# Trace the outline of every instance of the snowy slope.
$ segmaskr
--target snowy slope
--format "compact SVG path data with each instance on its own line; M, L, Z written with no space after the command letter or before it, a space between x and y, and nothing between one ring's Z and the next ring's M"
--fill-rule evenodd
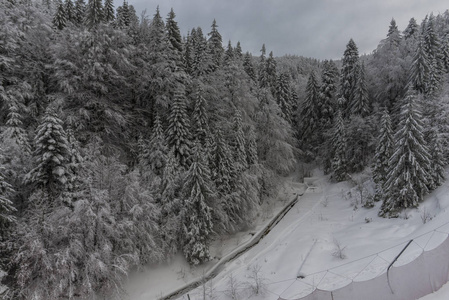
M265 293L253 297L253 299L276 299L280 296L287 298L307 296L317 285L320 289L332 290L346 285L353 280L361 281L373 278L384 272L389 264L410 239L415 239L394 266L406 264L416 258L424 249L429 250L439 245L447 236L449 225L442 226L449 220L449 199L448 186L444 185L427 197L420 208L406 211L401 219L385 219L377 217L379 202L375 208L368 209L361 207L359 190L352 184L347 182L335 184L328 182L326 177L320 176L311 182L315 187L308 190L293 209L284 218L260 243L243 255L227 265L223 271L210 283L206 284L206 292L217 299L229 299L231 288L229 282L231 275L237 286L241 299L250 298L256 285L254 277L258 277ZM201 287L188 293L191 299L201 299L205 290ZM364 196L373 189L370 183L366 182L363 191ZM368 177L365 173L355 178L358 182ZM344 260L337 256L339 244ZM297 274L307 276L302 280L296 280ZM185 295L179 299L187 299Z

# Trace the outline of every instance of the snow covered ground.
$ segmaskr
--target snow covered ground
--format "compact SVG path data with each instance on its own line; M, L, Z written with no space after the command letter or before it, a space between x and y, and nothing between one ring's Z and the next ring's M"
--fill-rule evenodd
M286 299L303 297L310 293L317 287L323 290L333 290L346 285L352 281L363 281L376 277L385 272L388 265L401 250L409 240L415 239L395 264L395 266L404 265L419 256L423 249L428 250L435 248L447 237L449 216L449 184L444 185L429 195L419 209L406 210L400 219L385 219L377 217L380 202L373 208L364 208L362 204L373 190L372 183L368 180L369 174L360 174L354 177L354 182L330 183L327 177L317 173L307 181L311 186L279 224L258 244L242 255L226 265L217 277L203 286L188 292L190 299L203 299L203 294L209 295L207 299L232 299L232 291L236 292L240 299L266 299L275 300L280 296ZM215 260L205 266L191 269L180 256L169 264L161 266L155 266L148 272L136 275L131 279L129 288L131 299L156 299L183 283L188 282L212 266ZM219 257L250 238L249 233L258 230L254 228L233 237L224 237L212 246L215 256ZM448 295L449 287L444 286L442 290L422 298L426 300L449 299L438 294ZM294 189L290 188L285 196L292 196ZM259 287L260 293L254 297L255 292ZM187 295L183 295L178 299L187 299ZM298 281L297 276L306 276ZM233 284L229 284L232 277Z

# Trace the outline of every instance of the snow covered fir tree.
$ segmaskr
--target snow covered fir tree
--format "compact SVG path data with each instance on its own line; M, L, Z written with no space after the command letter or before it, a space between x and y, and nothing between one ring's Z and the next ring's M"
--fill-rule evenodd
M209 250L212 242L227 234L235 234L250 226L256 217L264 214L263 207L279 192L281 180L302 166L314 166L322 170L331 182L349 181L354 173L369 169L379 216L389 218L400 217L404 209L417 208L427 194L444 183L446 162L449 157L449 40L449 13L427 16L420 24L413 18L402 33L392 19L385 37L372 54L360 55L356 40L349 38L341 60L320 60L292 55L277 57L268 44L260 45L260 53L245 52L245 41L223 41L218 20L211 17L211 28L180 28L175 10L164 12L158 7L151 16L137 12L131 2L125 1L115 8L111 0L42 1L0 0L0 9L0 269L7 273L1 279L8 292L5 299L108 299L123 296L125 277L146 265L169 261L179 254L193 267L214 259Z

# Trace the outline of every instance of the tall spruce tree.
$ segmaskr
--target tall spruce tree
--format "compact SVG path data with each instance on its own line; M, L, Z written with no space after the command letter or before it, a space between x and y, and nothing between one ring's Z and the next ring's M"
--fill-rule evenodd
M210 260L209 248L210 238L213 227L212 220L212 210L211 203L214 196L213 184L210 180L210 171L207 164L204 160L200 145L196 144L194 151L195 154L191 165L187 172L183 190L185 201L183 209L183 233L184 237L183 250L185 256L190 264L195 265Z
M75 7L72 1L73 0L66 0L64 10L65 10L66 20L69 22L74 22L75 20Z
M105 0L104 3L104 14L103 18L106 23L114 21L115 17L115 12L113 2L113 0Z
M79 26L83 24L84 23L86 7L84 0L77 0L75 1L74 16L74 23Z
M346 137L344 120L343 119L341 110L338 110L334 125L334 134L332 142L333 152L334 153L331 164L335 180L342 181L346 180L347 172L347 158L346 160L347 144Z
M69 158L69 145L67 139L66 133L63 127L63 123L54 111L48 108L36 130L36 134L34 140L34 151L33 155L35 167L30 172L27 176L32 184L44 190L51 196L56 196L66 189L68 178L67 166Z
M413 91L409 90L403 103L397 132L394 137L395 142L393 154L389 161L389 169L384 188L385 196L379 215L386 217L397 217L400 211L405 208L417 207L422 200L425 194L429 191L428 187L431 182L431 178L432 174L428 174L431 162L431 157L423 135L424 128L421 118L421 113L416 100L416 96Z
M409 83L410 87L420 93L424 94L427 90L428 76L430 67L429 65L429 61L426 54L425 49L424 42L422 38L420 38L418 44L416 52L414 56L410 72L409 79Z
M319 109L319 86L314 72L312 72L309 77L306 88L306 97L301 110L299 123L301 128L299 134L298 132L302 146L307 148L307 150L311 150L316 147L317 137L317 133L319 128L320 122Z
M100 0L90 0L88 1L87 10L86 21L88 26L92 28L96 26L101 23L104 19L104 15L102 1Z
M180 31L178 24L175 19L176 15L173 9L173 7L168 15L166 22L166 26L168 37L169 40L173 48L181 55L183 51L183 46L182 39Z
M61 0L59 0L56 12L53 18L53 24L55 27L56 28L60 30L64 29L66 26L66 22L67 22L64 4L63 4Z
M255 83L257 79L256 74L253 63L252 62L252 55L248 52L246 52L244 56L243 65L245 71L248 76L249 76Z
M206 139L210 136L209 122L207 113L206 108L206 101L203 95L204 92L202 86L198 85L195 97L194 108L192 114L192 131L193 139L199 142L202 146L206 146Z
M387 109L385 109L382 116L381 121L381 126L380 130L374 159L373 172L373 178L376 185L375 196L375 201L383 200L385 194L384 187L390 167L389 166L389 161L393 153L394 146L393 135L391 120L390 116Z
M233 132L231 145L234 156L234 160L236 164L237 171L241 172L247 169L248 165L247 160L245 136L244 135L242 122L242 118L240 110L235 109L233 120L232 130Z
M185 168L188 167L191 154L191 147L189 118L187 114L187 106L184 91L175 91L175 93L173 101L171 105L169 115L167 120L168 126L166 130L167 141L170 149L172 149L181 166Z
M353 39L350 39L345 49L342 61L342 66L340 80L340 98L345 100L340 105L342 106L344 117L350 114L350 105L353 101L353 97L355 93L356 86L357 80L357 66L359 62L359 56L358 49Z
M360 115L358 116L364 117L368 116L370 112L369 101L369 97L368 93L366 80L365 67L362 62L357 68L357 80L351 105L351 114L356 115Z
M167 160L168 150L167 143L161 121L158 113L155 118L149 145L148 154L148 158L146 163L150 164L152 171L157 175L161 176L165 166Z
M216 24L216 20L214 19L212 24L211 26L211 30L208 34L209 37L208 42L209 51L212 61L212 66L213 70L215 70L221 66L224 52L223 45L222 37L218 30L218 25Z
M290 123L292 122L292 112L290 96L290 92L289 79L287 74L285 73L281 73L278 78L277 83L277 88L276 99L282 113L282 117Z
M328 129L332 127L333 119L335 113L336 105L337 79L338 70L335 64L332 60L325 60L323 63L323 68L321 76L321 84L319 93L320 101L319 113L320 117L321 128Z

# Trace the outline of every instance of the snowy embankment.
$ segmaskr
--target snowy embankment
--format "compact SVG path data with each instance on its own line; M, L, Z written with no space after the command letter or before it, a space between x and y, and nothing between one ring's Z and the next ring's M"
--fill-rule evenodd
M449 231L449 196L447 183L428 196L418 209L410 209L405 211L401 218L393 219L378 218L377 214L380 202L373 208L368 209L361 206L373 187L368 174L360 174L354 178L356 182L329 183L326 177L320 176L311 182L315 188L309 188L304 195L275 228L256 245L244 254L224 266L222 272L206 284L188 293L191 299L203 299L203 295L207 295L207 299L232 299L233 295L241 299L297 299L311 293L316 288L323 290L335 290L352 282L369 280L385 273L388 266L409 241L414 240L394 265L396 267L411 262L423 252L433 249L446 239ZM188 299L186 294L178 299Z
M140 299L166 299L178 296L191 290L202 283L205 279L212 278L222 270L224 264L234 259L258 243L262 237L266 235L277 224L299 199L306 189L306 185L301 183L293 182L290 177L286 182L276 198L269 202L265 203L253 226L247 230L233 235L222 237L212 243L210 250L213 260L199 267L190 267L180 253L171 262L149 266L145 271L135 274L130 278L127 290L131 299L135 300Z

